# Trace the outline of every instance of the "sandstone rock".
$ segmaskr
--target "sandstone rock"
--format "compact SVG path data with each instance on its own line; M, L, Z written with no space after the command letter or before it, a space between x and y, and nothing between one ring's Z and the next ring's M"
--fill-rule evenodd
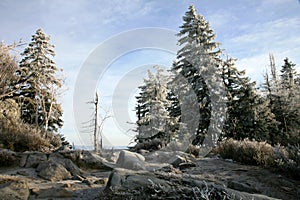
M48 162L44 162L40 163L36 170L37 170L39 176L47 180L53 181L57 181L66 179L70 179L72 177L69 171L62 165L58 163L54 163L50 161L46 161Z
M27 168L31 167L35 168L42 162L47 161L47 155L43 153L39 152L29 152L27 153L28 155L25 166Z
M138 170L145 170L145 160L144 156L140 155L140 154L124 150L122 150L119 155L119 157L116 164L117 164L118 167L127 169Z
M27 180L11 176L6 176L0 175L0 199L3 200L9 200L13 199L22 200L27 200L29 196L29 189Z

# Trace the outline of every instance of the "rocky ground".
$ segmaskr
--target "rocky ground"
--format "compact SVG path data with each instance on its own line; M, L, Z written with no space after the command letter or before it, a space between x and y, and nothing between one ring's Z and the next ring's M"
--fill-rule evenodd
M101 157L86 151L65 151L47 154L37 152L17 153L0 150L10 156L10 166L5 166L5 163L1 163L0 174L0 199L290 199L300 199L300 181L282 173L274 172L255 166L242 165L229 160L225 160L218 157L194 158L182 152L164 152L146 153L142 155L124 151L120 153L107 153Z

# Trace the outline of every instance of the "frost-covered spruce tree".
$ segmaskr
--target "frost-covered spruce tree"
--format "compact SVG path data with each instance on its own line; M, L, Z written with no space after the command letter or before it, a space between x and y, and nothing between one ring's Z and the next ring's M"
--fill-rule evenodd
M285 143L296 143L300 141L299 131L300 127L300 88L297 82L299 78L295 69L295 64L291 62L288 58L284 58L284 63L280 71L280 88L278 96L279 96L276 109L274 108L275 115L280 123L280 129L284 137Z
M20 79L19 86L19 90L15 95L21 106L21 116L24 122L31 124L49 131L57 131L63 124L62 118L63 111L61 105L58 101L59 90L62 86L62 79L58 77L60 70L52 59L55 55L54 49L54 45L49 43L50 37L43 32L42 29L38 29L32 37L31 41L22 54L23 57L19 65L19 69L16 71Z
M225 138L244 139L243 138L249 137L250 133L253 133L254 127L254 103L256 96L253 87L256 83L251 83L249 78L244 76L246 71L239 71L235 66L235 59L231 58L227 58L227 60L223 62L222 69L222 77L224 84L226 88L227 96L227 116L225 124L223 130Z
M136 97L137 101L136 112L138 119L136 123L137 125L137 134L136 138L139 143L157 138L165 142L165 143L169 142L172 136L173 132L172 127L174 124L172 119L170 118L168 108L170 106L170 102L167 98L168 92L168 87L169 75L163 70L159 66L155 66L156 72L154 75L151 71L148 71L148 77L144 79L144 84L139 87L140 91L139 95Z
M280 72L279 76L276 68L273 56L270 56L271 64L271 78L267 72L265 76L264 90L266 98L269 102L269 107L274 115L277 122L277 131L274 132L271 138L271 143L275 144L280 143L286 145L289 143L298 143L300 140L299 134L300 120L300 101L299 86L298 82L299 78L295 70L295 65L286 58Z
M227 97L227 117L223 129L224 134L223 137L227 138L242 139L246 138L259 140L260 141L268 141L276 128L276 123L275 116L271 112L267 105L268 105L268 101L264 100L258 93L258 92L255 88L255 82L251 82L249 78L245 76L245 71L239 71L235 66L235 59L231 58L227 58L227 60L223 62L222 69L222 78L226 89Z
M177 53L176 61L173 65L172 70L176 75L185 77L189 84L193 89L198 99L200 118L198 127L196 133L196 138L191 142L195 145L201 144L206 134L210 124L211 112L211 105L210 92L206 82L208 79L213 80L215 71L220 63L220 58L221 50L218 48L220 44L214 41L215 36L214 32L210 27L209 22L205 20L203 16L198 13L192 4L183 17L184 24L180 27L180 31L178 34L179 38L178 42L181 48Z
M296 83L297 73L295 69L295 67L296 65L290 61L288 60L290 59L286 58L284 59L284 63L281 70L280 69L281 75L280 73L281 81L281 86L283 90L287 90L290 92L288 93L293 93L296 91L294 91L296 87ZM293 94L289 94L292 95L294 95Z

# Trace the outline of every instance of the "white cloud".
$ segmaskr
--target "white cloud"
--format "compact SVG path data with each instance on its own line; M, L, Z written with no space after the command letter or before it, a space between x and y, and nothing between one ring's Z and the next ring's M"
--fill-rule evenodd
M217 10L208 14L206 18L208 18L207 19L211 25L213 29L218 29L222 31L223 28L228 28L228 24L231 24L239 18L233 14L228 10L222 9L218 9L220 10Z
M300 51L300 18L295 17L291 18L276 19L278 20L264 22L253 25L249 24L244 27L248 32L240 35L229 40L225 45L229 46L233 55L237 54L239 59L238 64L241 69L246 69L246 73L250 75L254 80L260 81L262 78L262 74L269 62L268 57L269 53L274 53L276 59L281 60L288 56L292 61L296 63L300 63L299 53Z

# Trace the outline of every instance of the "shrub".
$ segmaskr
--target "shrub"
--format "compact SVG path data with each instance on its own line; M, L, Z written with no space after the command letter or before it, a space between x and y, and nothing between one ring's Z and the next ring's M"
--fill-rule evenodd
M0 167L6 167L11 166L15 164L16 164L16 156L15 152L10 151L6 149L0 149Z
M276 154L275 162L277 167L278 168L282 170L287 171L297 178L300 178L300 145L298 144L296 145L289 145L286 147L285 147L278 145L274 147Z
M268 143L264 142L251 141L247 139L240 141L232 139L228 139L219 143L219 144L215 150L215 152L220 154L223 158L227 159L229 158L234 160L245 164L258 165L269 168L278 169L288 171L299 177L300 177L300 145L289 145L286 147L280 145L272 146Z
M0 115L0 144L1 148L5 148L14 151L46 151L44 150L60 146L61 144L59 137L52 133L47 133L37 128L30 125L24 123L19 119L17 114L12 114L8 111L13 110L17 110L17 104L13 104L13 102L8 103L6 102L0 101L0 110L5 108L11 115L4 115L3 112ZM10 105L11 107L6 106ZM18 113L17 111L14 113ZM47 135L47 137L44 136Z

